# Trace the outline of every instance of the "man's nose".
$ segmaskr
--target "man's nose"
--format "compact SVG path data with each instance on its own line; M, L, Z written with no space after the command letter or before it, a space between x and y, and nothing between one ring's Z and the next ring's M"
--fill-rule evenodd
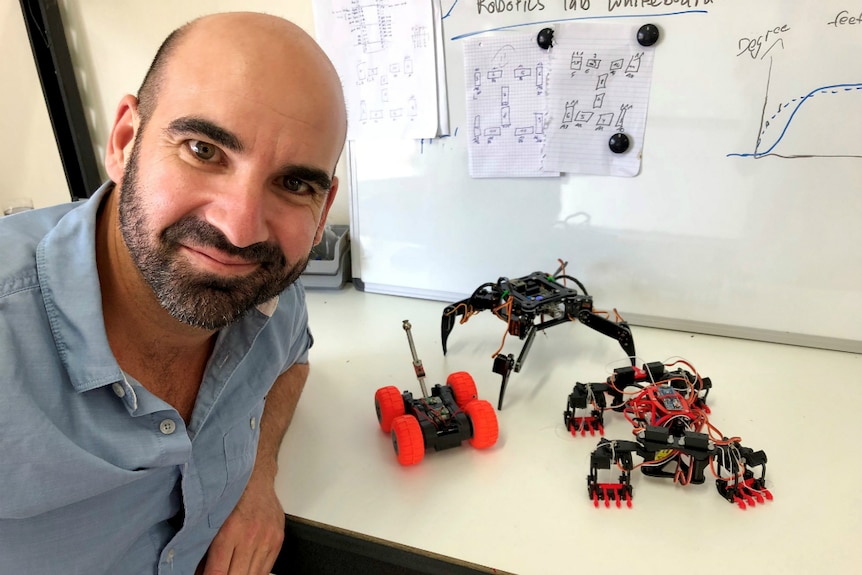
M217 192L211 203L206 215L207 220L222 232L229 242L238 247L243 248L259 242L264 242L270 239L264 209L265 191L261 186L246 180L233 182Z

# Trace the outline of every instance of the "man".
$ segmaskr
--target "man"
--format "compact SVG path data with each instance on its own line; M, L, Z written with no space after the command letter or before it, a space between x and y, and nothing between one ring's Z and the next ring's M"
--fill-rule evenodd
M118 106L105 156L110 181L86 201L0 218L0 241L4 247L0 281L0 573L183 573L226 574L269 573L283 539L284 514L274 491L277 452L308 374L307 351L311 344L303 288L295 283L322 231L339 182L332 176L346 136L345 108L339 80L329 60L305 32L280 18L248 12L204 16L172 34L160 49L137 97L125 96Z

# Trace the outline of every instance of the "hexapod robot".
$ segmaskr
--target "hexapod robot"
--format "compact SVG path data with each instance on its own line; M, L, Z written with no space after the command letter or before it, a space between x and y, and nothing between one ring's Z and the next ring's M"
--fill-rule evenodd
M617 313L614 321L593 309L593 299L580 281L564 273L566 263L561 261L561 265L554 274L539 272L515 279L499 278L496 283L486 283L478 287L469 298L448 305L443 311L441 331L443 354L447 353L447 340L455 324L456 316L463 316L459 323L464 323L473 315L484 310L490 310L500 319L507 323L507 333L526 341L516 360L513 354L501 355L502 345L492 356L494 360L492 371L502 376L497 409L501 410L506 389L510 374L521 370L537 332L562 323L577 321L605 335L617 340L626 354L635 366L635 348L630 327ZM581 290L564 285L565 280L570 280Z
M464 441L469 441L474 448L482 449L494 445L498 437L498 424L494 408L488 401L477 399L476 384L468 372L454 372L448 376L446 385L434 384L429 395L424 380L426 376L421 361L417 356L413 340L409 321L404 320L403 327L406 332L413 360L414 369L422 391L421 398L414 398L412 392L406 391L400 392L396 386L387 386L378 389L375 395L375 406L379 423L383 432L391 435L398 462L406 466L419 463L428 449L441 450L459 446Z
M563 422L573 435L604 434L604 412L609 409L623 414L633 427L634 440L609 440L602 437L590 458L590 472L587 478L588 493L597 508L602 500L607 508L613 500L619 508L623 501L630 508L632 504L631 472L638 468L647 476L670 478L681 484L702 484L705 480L705 471L708 467L714 477L718 492L726 499L743 509L774 498L765 485L767 454L742 446L740 437L724 437L707 417L710 412L706 399L712 384L709 378L701 378L690 364L680 360L669 364L655 362L636 367L617 368L604 383L576 383L567 401ZM600 481L599 474L612 473L612 465L620 471L619 480ZM693 371L680 368L668 370L680 362ZM634 466L633 453L644 461Z

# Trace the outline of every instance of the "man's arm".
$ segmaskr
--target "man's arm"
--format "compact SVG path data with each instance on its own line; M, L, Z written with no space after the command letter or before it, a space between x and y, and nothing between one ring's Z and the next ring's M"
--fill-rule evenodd
M268 395L260 423L260 438L253 470L245 490L235 508L225 521L212 543L205 559L204 575L269 574L283 543L284 531L284 511L275 493L274 482L278 468L277 457L282 440L293 416L309 371L309 364L294 364L276 380Z
M266 404L261 419L261 431L255 464L252 476L253 480L256 476L267 478L270 486L274 488L273 484L277 471L277 457L282 441L291 421L309 373L309 365L296 363L277 379L267 396Z

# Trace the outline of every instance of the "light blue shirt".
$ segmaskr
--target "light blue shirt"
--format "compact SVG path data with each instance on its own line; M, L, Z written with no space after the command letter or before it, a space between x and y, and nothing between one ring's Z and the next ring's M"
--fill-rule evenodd
M277 376L297 362L305 362L311 343L303 287L297 282L268 305L262 305L219 333L187 428L177 411L122 372L109 347L104 326L95 256L95 225L98 206L111 186L106 184L90 200L0 218L0 548L0 574L192 574L218 530L242 494L254 461L265 397Z

